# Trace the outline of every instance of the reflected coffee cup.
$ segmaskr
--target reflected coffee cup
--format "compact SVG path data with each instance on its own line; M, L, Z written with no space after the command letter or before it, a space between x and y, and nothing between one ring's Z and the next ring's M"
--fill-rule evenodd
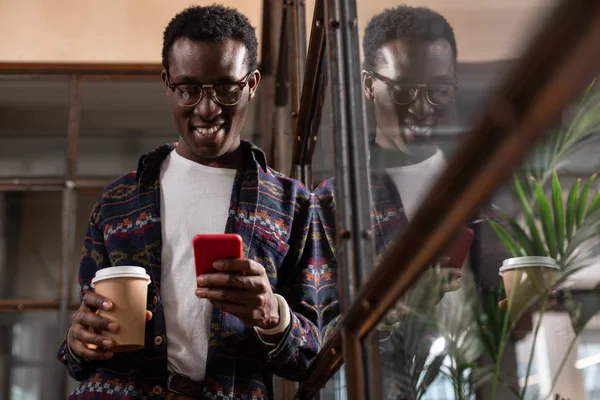
M555 260L548 257L529 256L525 257L518 257L505 260L499 272L503 279L506 295L508 302L508 311L514 323L517 321L527 308L538 301L554 287L558 280L560 275L560 269Z
M146 316L146 310L148 287L151 279L144 268L135 266L119 266L106 268L97 271L92 281L92 285L96 293L110 300L113 304L112 310L98 310L98 315L119 323L119 328L116 333L105 331L100 333L114 340L115 344L112 350L116 352L134 351L144 347Z

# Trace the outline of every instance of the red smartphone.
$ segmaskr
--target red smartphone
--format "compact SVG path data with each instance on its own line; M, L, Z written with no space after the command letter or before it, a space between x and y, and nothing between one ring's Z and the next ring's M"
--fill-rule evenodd
M461 269L466 259L471 245L474 239L474 231L467 227L461 227L460 233L454 240L447 249L445 253L450 259L449 263L443 266L446 267Z
M218 260L225 259L232 259L243 258L243 242L241 237L237 234L199 234L194 236L192 241L193 247L196 272L197 276L203 274L214 272L213 263Z

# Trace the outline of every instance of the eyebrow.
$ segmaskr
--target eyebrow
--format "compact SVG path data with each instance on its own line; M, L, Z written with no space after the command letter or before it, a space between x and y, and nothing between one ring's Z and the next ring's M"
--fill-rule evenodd
M196 78L192 76L184 75L179 75L181 76L177 76L173 77L173 80L177 81L179 83L184 83L200 84L204 83L200 81ZM207 84L216 83L232 83L238 81L236 78L229 76L222 76L213 81L209 83L207 82L203 82Z
M439 76L435 76L428 80L428 82L441 82L445 83L450 82L456 82L456 80L455 76L451 75L437 75ZM410 83L416 81L416 80L411 77L405 76L399 76L393 79L389 79L393 82L404 83Z

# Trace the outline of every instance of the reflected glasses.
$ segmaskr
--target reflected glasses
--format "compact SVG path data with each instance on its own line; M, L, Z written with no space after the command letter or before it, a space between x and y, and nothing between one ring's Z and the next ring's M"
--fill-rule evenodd
M425 97L430 104L437 107L446 107L454 98L456 90L458 85L454 83L413 84L406 84L395 81L380 75L373 71L367 71L372 77L381 81L387 85L394 103L401 105L408 105L415 101L422 88L425 92Z
M182 107L195 107L202 99L205 89L209 92L212 100L221 105L226 106L232 106L236 105L241 101L244 88L248 83L250 77L253 71L251 71L241 80L237 82L232 82L200 85L191 83L172 83L167 75L168 80L167 85L173 92L176 100Z

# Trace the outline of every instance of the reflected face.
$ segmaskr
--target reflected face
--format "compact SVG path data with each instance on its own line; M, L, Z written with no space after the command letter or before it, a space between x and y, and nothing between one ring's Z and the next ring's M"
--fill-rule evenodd
M175 41L170 51L169 64L169 74L163 71L162 78L164 82L172 116L180 136L177 152L184 157L209 166L234 168L241 162L240 149L240 134L246 119L249 102L253 97L260 78L259 71L250 71L246 61L247 50L243 43L230 39L215 43L193 40L183 37ZM192 106L181 106L182 101L189 98L199 91L189 84L206 85L231 82L248 82L241 90L240 101L234 105L223 105L214 100L211 89L205 88L199 102ZM220 90L219 94L222 99L224 95Z
M381 47L378 53L377 66L373 74L363 71L363 88L368 99L374 101L377 126L377 142L384 147L397 148L408 154L410 145L429 143L436 127L447 120L453 110L455 83L455 60L450 44L445 38L432 41L418 41L394 40ZM423 85L428 85L427 91Z

